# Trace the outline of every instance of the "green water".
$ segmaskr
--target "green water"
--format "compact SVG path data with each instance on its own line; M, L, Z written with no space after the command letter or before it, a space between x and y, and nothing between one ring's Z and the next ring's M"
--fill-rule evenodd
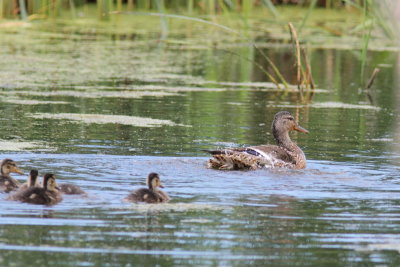
M245 44L217 47L207 46L207 41L186 37L188 33L171 32L166 42L160 41L157 33L126 33L110 34L110 28L100 32L87 26L80 28L61 24L51 27L7 28L0 31L0 158L12 157L26 174L32 168L55 173L59 182L73 182L88 192L88 198L66 196L63 202L51 208L6 201L7 194L0 194L0 264L6 266L36 265L79 266L138 266L216 265L227 266L260 265L308 266L399 265L400 238L399 227L399 146L397 109L399 97L396 76L397 53L391 52L370 52L367 73L379 65L381 71L371 90L372 103L360 88L360 67L359 54L353 50L310 48L310 57L318 89L308 101L301 102L297 89L284 91L271 85L261 71L245 58L251 58L269 68L257 50ZM310 131L309 135L294 133L291 137L303 148L309 163L305 170L259 170L251 172L227 172L206 169L207 155L201 150L219 147L273 143L270 128L273 115L282 109L293 113L301 125ZM173 202L167 205L132 205L121 201L130 191L145 184L145 178L149 172L158 172ZM295 80L292 49L285 45L264 48L290 82ZM24 180L25 176L15 175L17 179Z

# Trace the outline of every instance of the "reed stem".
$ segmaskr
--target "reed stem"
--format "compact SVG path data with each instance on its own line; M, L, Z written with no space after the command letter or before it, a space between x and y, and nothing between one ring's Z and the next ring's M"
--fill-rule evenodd
M19 0L20 15L22 20L26 20L27 18L27 12L25 2L24 0Z

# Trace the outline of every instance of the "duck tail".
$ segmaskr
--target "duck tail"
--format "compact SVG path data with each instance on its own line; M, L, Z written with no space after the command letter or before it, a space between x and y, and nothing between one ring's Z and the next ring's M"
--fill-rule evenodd
M212 155L226 154L226 151L224 150L207 150L203 149L200 151L206 152Z

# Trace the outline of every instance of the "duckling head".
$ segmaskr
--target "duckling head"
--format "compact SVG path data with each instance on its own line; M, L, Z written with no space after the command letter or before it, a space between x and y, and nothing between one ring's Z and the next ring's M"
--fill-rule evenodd
M60 189L57 184L56 181L54 174L48 173L44 175L43 182L43 187L47 190L51 191L55 191L60 190Z
M10 173L14 173L23 174L23 173L16 165L15 161L14 161L11 159L5 159L1 161L0 166L1 175L9 175Z
M35 186L37 181L38 174L38 170L33 169L32 171L31 169L28 179L28 187Z
M153 190L157 188L157 187L164 188L164 187L161 183L159 175L156 173L150 173L148 176L147 180L147 184L150 190Z
M286 111L281 111L276 114L273 121L272 126L272 131L275 138L277 138L281 135L283 135L288 132L293 130L308 134L309 132L298 124L293 117L290 112Z

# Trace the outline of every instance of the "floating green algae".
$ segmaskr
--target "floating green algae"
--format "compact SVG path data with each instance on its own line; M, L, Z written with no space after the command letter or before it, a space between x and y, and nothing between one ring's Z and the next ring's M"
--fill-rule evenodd
M187 125L178 124L168 120L154 119L135 116L115 115L91 114L64 113L53 114L46 113L37 113L33 114L29 114L26 116L38 119L49 119L68 120L78 122L76 121L91 124L91 123L100 124L110 124L108 123L128 125L140 127L159 127L164 125L171 126L185 126Z

